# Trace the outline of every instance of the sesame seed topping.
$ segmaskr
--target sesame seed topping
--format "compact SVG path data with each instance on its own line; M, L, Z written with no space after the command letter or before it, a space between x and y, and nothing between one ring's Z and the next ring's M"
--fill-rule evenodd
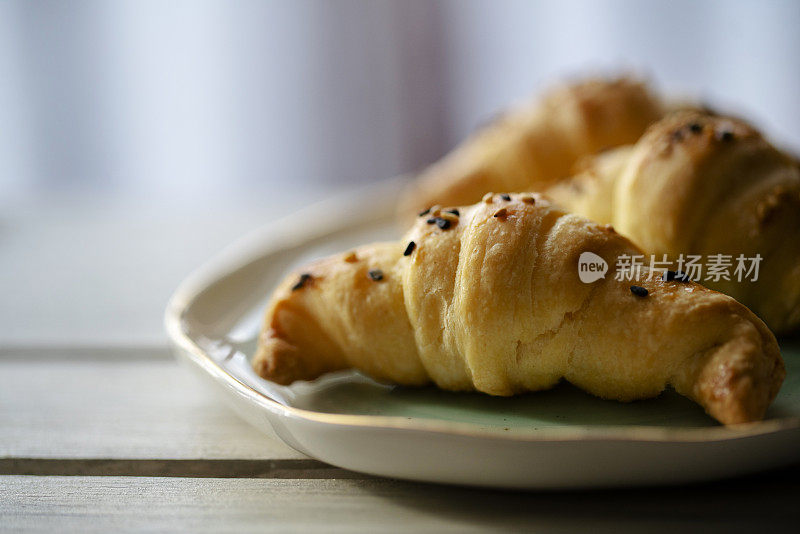
M495 218L505 219L507 217L508 213L506 209L507 208L501 208L492 216Z
M357 255L354 251L350 251L352 252L347 253L344 258L344 261L348 263L354 263L358 261Z
M532 195L528 194L523 194L520 198L524 203L533 204L535 203L535 199Z
M368 275L371 280L376 281L380 281L382 280L384 275L382 271L378 269L373 269L369 271L368 270Z
M304 287L307 282L312 279L312 275L308 273L302 273L300 276L298 281L292 286L291 290L294 291L298 290Z
M430 214L430 208L428 208L418 213L418 216L421 217L427 215L429 212Z
M488 204L491 204L493 200L493 194L492 192L488 192L482 197L482 201Z
M648 296L648 292L649 293L647 289L643 287L635 285L631 285L633 286L630 286L630 290L635 296L640 297L644 297Z
M414 241L410 241L404 251L403 256L407 256L411 255L414 250L416 246L416 244Z
M662 280L666 282L673 281L675 278L676 272L671 270L668 270L663 272L662 276Z
M442 217L431 217L425 222L428 224L436 224L439 228L447 230L451 226L451 222L448 218ZM450 217L454 217L453 215L449 215ZM456 221L457 223L457 219L453 219Z
M695 122L695 123L690 124L689 129L690 127L691 132L695 133L699 133L701 132L703 128L701 124Z
M451 209L445 210L445 213L449 213L454 215L456 216L460 216L460 213L458 209L457 208L453 208Z
M719 133L718 131L716 135L718 139L724 142L729 142L733 140L734 136L732 132L728 130L724 130L720 132Z
M676 271L674 278L675 281L686 283L691 282L691 279L688 274L681 271Z
M509 201L511 200L511 196L508 194L502 194L501 197L504 201Z

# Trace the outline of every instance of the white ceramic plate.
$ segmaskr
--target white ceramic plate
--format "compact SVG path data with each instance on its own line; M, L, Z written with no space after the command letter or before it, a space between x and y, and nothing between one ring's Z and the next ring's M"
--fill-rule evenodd
M293 265L366 242L400 236L393 219L393 206L400 180L392 180L309 208L241 240L192 275L175 293L166 312L166 327L178 356L196 366L225 396L237 412L261 430L276 434L292 447L312 457L337 466L366 473L414 480L509 488L566 488L662 484L704 480L751 472L800 460L800 342L781 342L789 375L765 422L734 427L720 427L691 402L670 391L653 400L626 404L599 400L564 384L551 391L508 398L443 392L432 388L399 388L384 386L353 372L338 373L288 387L274 385L253 374L249 364L266 299L272 288Z

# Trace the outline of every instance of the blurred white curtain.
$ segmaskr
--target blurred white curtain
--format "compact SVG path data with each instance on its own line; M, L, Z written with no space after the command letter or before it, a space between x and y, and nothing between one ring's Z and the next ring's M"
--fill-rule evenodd
M0 132L0 193L3 197L68 192L187 199L227 193L273 193L321 184L362 182L401 173L435 157L441 150L443 116L439 113L443 72L439 59L439 9L435 4L355 1L95 1L9 2L0 4Z
M750 116L780 143L800 147L800 2L789 0L755 1L454 1L171 1L18 1L0 2L0 200L7 201L65 192L174 201L238 194L271 194L362 182L412 170L432 161L494 111L539 89L555 77L591 70L633 70L649 74L664 90L698 93Z
M800 148L800 3L796 0L672 0L667 2L640 0L563 0L555 2L505 1L491 3L471 0L446 3L448 76L445 87L449 141L462 134L490 111L549 83L553 77L593 72L631 71L647 75L663 90L705 98L723 108L742 113L768 131L777 142Z

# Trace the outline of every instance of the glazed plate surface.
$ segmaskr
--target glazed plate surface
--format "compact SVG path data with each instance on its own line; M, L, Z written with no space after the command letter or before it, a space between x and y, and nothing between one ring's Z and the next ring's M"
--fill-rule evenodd
M268 294L289 269L306 261L371 241L396 239L402 234L394 219L394 203L401 179L395 179L310 207L238 241L187 279L172 297L166 313L166 326L177 356L199 370L240 415L260 429L276 436L305 454L337 466L365 473L414 480L505 488L576 488L666 484L715 479L800 462L800 342L796 339L780 339L788 377L765 422L724 428L708 417L697 405L669 390L656 399L624 404L594 398L565 383L550 391L502 399L480 394L443 392L433 388L405 388L382 385L354 372L342 372L287 387L275 385L256 376L249 365Z

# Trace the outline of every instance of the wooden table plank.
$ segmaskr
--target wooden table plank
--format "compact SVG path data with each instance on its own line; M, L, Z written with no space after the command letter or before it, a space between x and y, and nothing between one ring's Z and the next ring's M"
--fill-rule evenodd
M369 476L335 467L317 460L309 459L273 459L263 460L215 459L211 460L197 459L132 459L40 458L0 457L0 475L73 476L118 476L216 478L265 478L320 479L343 478L373 478Z
M198 377L172 359L166 349L143 353L137 359L129 350L122 359L114 356L113 349L97 350L86 357L61 357L55 348L40 358L30 352L18 358L8 351L0 359L0 456L13 457L131 459L227 459L250 460L300 459L306 457L273 438L261 433L240 420Z
M757 478L754 486L718 484L673 488L595 492L514 493L418 484L382 479L354 480L291 480L87 477L12 477L0 477L0 513L4 528L70 531L115 531L121 529L206 532L278 530L282 532L373 532L422 531L473 532L490 528L508 530L590 530L594 532L703 530L707 531L740 531L796 524L800 517L796 503L800 493L796 484L776 495L761 491Z

